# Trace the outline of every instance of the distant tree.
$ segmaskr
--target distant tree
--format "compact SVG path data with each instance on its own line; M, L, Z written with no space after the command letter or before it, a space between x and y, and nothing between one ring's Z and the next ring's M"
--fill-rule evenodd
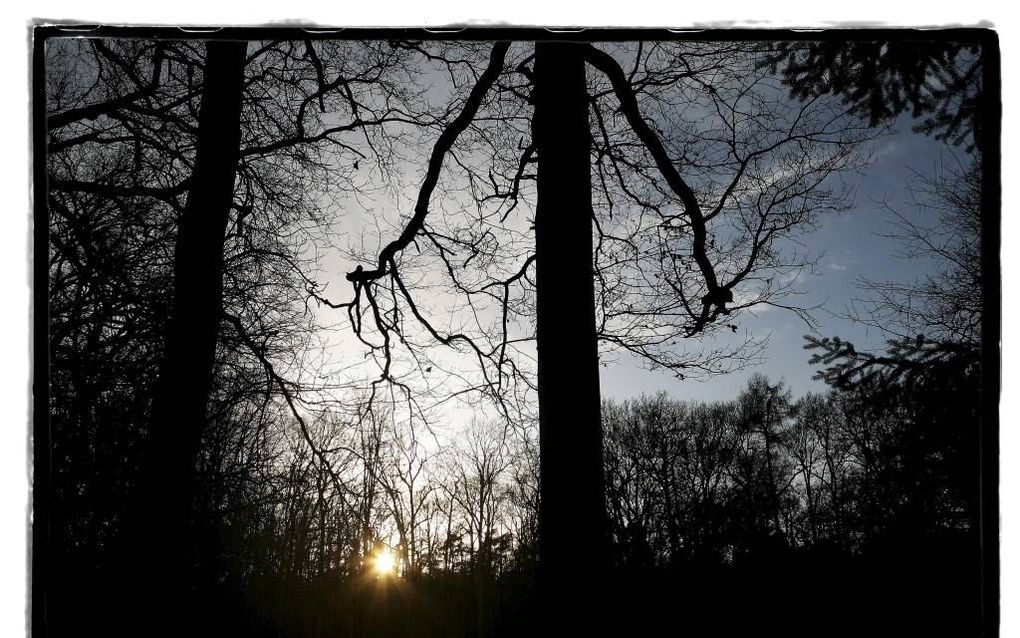
M538 525L540 505L539 449L533 428L523 430L521 435L512 440L512 449L511 479L507 497L510 505L509 512L510 523L517 540L516 554L514 560L518 568L529 577L533 575L537 558L539 530Z
M789 449L803 477L804 495L813 543L822 538L843 546L851 541L848 525L853 496L853 480L857 465L853 464L853 443L846 435L846 427L837 397L807 393L795 403L795 421L792 429ZM816 480L815 495L811 493L810 484Z
M688 439L682 447L678 462L683 469L683 483L691 486L691 496L684 507L687 526L684 533L691 545L687 552L692 559L710 564L718 564L724 561L727 548L727 506L731 493L728 475L738 453L739 435L736 406L727 402L691 406L686 426Z
M452 461L452 488L449 494L466 520L469 543L470 559L476 585L477 632L479 636L486 636L491 632L490 583L498 554L496 548L498 541L497 524L500 520L499 515L507 496L504 474L508 472L511 460L507 443L508 426L504 423L473 421L466 430L463 442L455 449Z
M48 173L50 322L49 327L51 400L49 441L53 455L52 474L38 476L42 488L49 481L53 519L47 547L53 557L51 566L61 566L68 582L95 576L95 569L107 566L116 545L125 503L137 480L137 463L123 463L124 458L138 459L144 442L144 427L157 376L152 362L161 359L171 264L164 250L173 240L174 209L162 201L185 190L167 189L151 180L155 172L150 155L129 144L103 146L98 123L130 106L126 119L132 130L144 130L130 115L153 108L167 94L186 99L188 92L170 87L160 73L173 74L168 47L135 41L121 48L59 41L47 48ZM116 183L108 176L119 173L123 176Z
M823 458L824 453L823 443L815 429L816 424L823 418L820 412L827 411L827 406L823 398L813 395L806 395L793 406L795 417L786 433L784 446L794 463L795 476L799 478L804 493L809 543L816 544L819 538L819 513L821 496L817 479L824 479Z
M655 424L646 422L643 418L656 413L665 405L664 397L658 397L659 401L643 399L633 403L616 404L607 402L603 406L603 426L605 433L605 464L608 517L616 562L626 567L647 568L656 563L657 553L668 545L657 538L661 524L669 514L661 507L661 495L651 469L660 459L655 448L649 445L650 440L665 435L664 431L652 429Z
M737 398L737 422L740 433L733 478L737 484L740 506L736 513L742 533L751 537L758 535L763 543L786 543L788 526L784 519L788 509L793 470L788 458L783 453L783 442L788 436L788 420L791 408L791 394L782 382L773 384L763 375L755 374L749 380L746 387Z
M437 486L429 481L431 475L427 472L430 457L417 437L412 426L404 432L395 432L379 479L388 497L390 512L398 532L400 555L403 566L403 574L410 578L420 575L422 570L422 529L429 512L427 505Z

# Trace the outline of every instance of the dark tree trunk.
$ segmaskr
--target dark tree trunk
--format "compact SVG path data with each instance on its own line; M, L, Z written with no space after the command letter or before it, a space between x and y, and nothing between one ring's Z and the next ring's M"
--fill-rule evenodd
M212 380L212 372L222 310L223 242L232 200L239 153L243 73L247 46L245 42L208 42L194 166L185 210L179 222L175 250L173 303L152 407L149 436L134 517L128 530L129 566L137 575L136 581L149 591L133 593L145 597L139 608L160 613L144 631L168 634L184 629L193 634L199 627L186 627L177 618L193 617L194 610L175 608L191 601L196 544L193 522L195 474Z
M543 600L549 607L545 615L551 635L588 634L583 629L597 614L594 599L602 593L598 582L607 568L607 529L605 517L599 375L594 303L590 145L586 78L581 43L541 43L536 44L533 134L538 156L538 177L536 218L538 391L540 414L540 574Z

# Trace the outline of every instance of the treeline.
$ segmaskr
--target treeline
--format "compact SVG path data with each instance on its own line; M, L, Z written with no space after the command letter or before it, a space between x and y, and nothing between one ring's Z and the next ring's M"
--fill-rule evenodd
M919 614L910 623L970 628L978 600L978 379L975 362L955 357L915 378L873 378L794 400L783 384L756 374L735 400L707 404L654 396L603 404L607 496L619 605L638 624L663 612L657 605L683 605L690 626L715 625L732 605L764 612L802 586L803 616L820 619L859 605L853 622L876 622L884 614L910 609ZM210 617L255 635L411 635L474 635L512 633L526 623L537 563L538 449L529 434L479 420L445 444L387 414L367 413L359 423L325 412L300 425L278 400L267 400L258 411L244 402L222 410L203 449L199 526L195 556L215 559L198 566L197 583L206 583ZM69 481L55 483L65 523L55 559L64 598L55 610L102 608L103 555L117 538L120 501L110 487L116 477L137 473L128 454L118 463L92 464L131 447L131 438L106 436L76 447L62 438L61 476L80 476L81 492ZM397 553L399 579L380 577L370 568L373 555L385 546ZM301 432L305 427L326 462L314 455ZM54 615L54 622L80 624L75 615ZM106 390L113 403L131 398Z
M674 401L663 395L604 405L609 505L619 565L662 566L694 562L735 563L781 548L830 548L858 554L892 536L918 540L928 534L948 534L972 531L976 522L978 422L977 403L959 392L976 393L976 378L965 376L917 392L866 385L793 399L783 385L756 374L735 401L707 404Z
M629 606L654 617L671 604L683 604L694 626L731 633L788 627L790 622L815 628L825 635L980 635L981 627L982 557L980 519L981 441L983 423L979 350L956 343L934 343L922 337L893 340L885 356L861 354L839 339L811 341L831 390L794 399L784 385L755 374L735 400L711 404L677 401L661 395L604 405L608 499L617 564L629 584Z

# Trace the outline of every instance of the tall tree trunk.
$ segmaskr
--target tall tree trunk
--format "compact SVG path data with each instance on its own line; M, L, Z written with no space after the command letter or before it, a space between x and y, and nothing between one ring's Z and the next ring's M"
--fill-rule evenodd
M550 606L546 615L549 635L588 634L583 629L597 614L594 597L602 593L597 580L604 576L608 544L605 516L599 376L594 303L590 145L586 77L581 44L542 42L536 44L533 136L539 157L536 218L538 391L540 414L540 575L543 601Z
M193 522L195 475L212 381L212 372L222 310L223 245L239 156L243 74L247 47L245 42L211 42L207 44L202 103L200 108L194 168L184 213L179 221L174 266L174 298L152 407L149 436L133 529L129 529L129 543L140 582L151 586L140 608L162 612L145 631L169 635L186 628L192 635L202 627L183 627L173 619L189 617L188 610L175 608L188 602L196 549Z

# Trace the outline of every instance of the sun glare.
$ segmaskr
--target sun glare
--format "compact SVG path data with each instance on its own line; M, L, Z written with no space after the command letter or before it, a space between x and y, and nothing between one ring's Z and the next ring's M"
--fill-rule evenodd
M388 549L381 549L376 555L373 561L374 570L377 576L390 576L395 575L396 569L396 562L395 557L392 551Z

